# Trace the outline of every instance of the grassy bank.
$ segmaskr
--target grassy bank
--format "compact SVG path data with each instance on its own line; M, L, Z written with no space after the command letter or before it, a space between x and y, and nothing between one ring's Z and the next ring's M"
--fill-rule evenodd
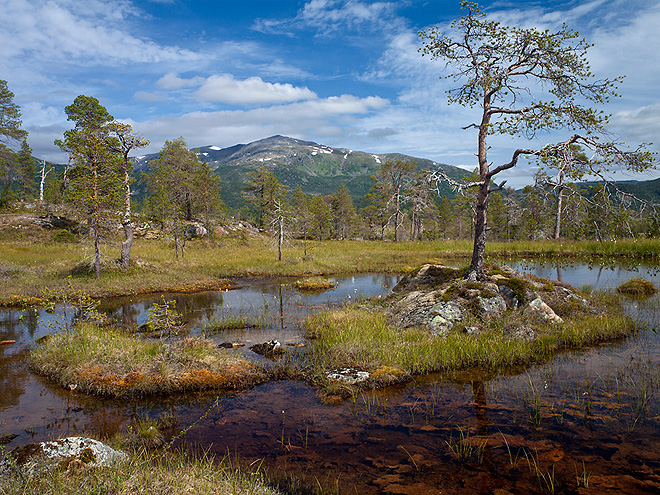
M318 369L333 369L347 367L368 370L390 367L412 374L417 374L473 368L496 368L542 362L561 349L574 349L629 335L635 331L635 324L623 315L614 302L608 302L607 316L597 315L587 315L577 316L561 324L535 325L535 337L531 339L512 338L506 327L522 323L503 318L480 323L487 328L479 335L470 335L463 331L473 323L468 320L445 336L438 336L419 328L402 329L389 323L383 313L382 308L367 307L363 304L324 312L309 318L306 326L311 345L312 359Z
M170 345L166 342L140 339L120 329L83 324L75 327L71 333L59 333L39 344L31 353L31 365L35 371L50 378L64 387L75 389L88 394L122 397L134 397L152 394L164 394L186 391L241 389L266 381L269 377L263 369L241 357L233 355L200 337L174 340Z
M57 290L63 288L69 275L73 290L82 291L95 297L127 295L149 292L174 292L226 287L226 277L320 276L372 272L400 273L429 262L462 262L471 255L472 241L383 242L373 241L340 241L308 242L305 249L301 241L291 241L285 249L283 261L277 261L276 249L268 238L227 238L220 241L195 240L188 243L184 259L175 259L173 250L167 241L139 239L132 252L133 264L127 272L107 265L99 280L81 270L81 265L89 262L90 251L86 245L77 243L0 242L3 258L0 264L0 306L17 306L41 303L44 288ZM526 257L537 259L567 258L588 260L619 259L639 260L643 259L656 260L660 257L660 241L643 239L600 244L594 241L570 242L536 242L488 243L487 256L491 258ZM109 246L105 249L108 254L118 253L118 247Z
M143 451L131 455L129 460L111 467L101 468L91 468L81 467L64 471L57 470L37 476L23 476L11 473L0 477L0 494L15 495L30 493L45 495L123 494L156 495L191 493L198 494L239 495L275 495L280 492L267 486L260 473L248 474L241 473L226 459L218 462L211 456L170 453L163 455L153 455Z

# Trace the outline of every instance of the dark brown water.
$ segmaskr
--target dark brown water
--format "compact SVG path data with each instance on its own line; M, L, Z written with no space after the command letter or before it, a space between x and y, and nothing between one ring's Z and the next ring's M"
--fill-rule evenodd
M628 312L644 322L646 331L623 341L559 355L548 363L498 374L477 372L421 377L403 386L367 393L337 405L321 404L313 388L302 382L273 382L243 393L217 395L189 396L127 402L93 399L52 386L28 371L24 359L35 338L50 331L29 312L4 312L0 317L0 340L17 339L18 344L0 349L0 435L17 435L8 448L34 440L88 432L110 436L137 420L175 414L181 427L206 416L182 438L185 447L207 449L221 456L232 453L243 465L267 471L272 479L301 492L421 494L505 493L660 493L660 338L657 332L660 320L660 301L657 296L644 302L627 302ZM258 283L242 290L177 297L195 331L207 319L229 312L266 313L270 322L261 328L236 333L226 340L262 341L274 337L290 343L301 340L303 332L296 323L301 315L328 304L336 304L360 294L370 296L385 293L394 280L375 276L342 279L339 290L315 296L302 296L276 283ZM650 279L658 286L660 281L655 267L593 267L579 264L559 268L563 280L578 286L610 288L634 276ZM114 316L141 323L151 301L111 301ZM541 276L557 277L557 267L528 263L517 266Z

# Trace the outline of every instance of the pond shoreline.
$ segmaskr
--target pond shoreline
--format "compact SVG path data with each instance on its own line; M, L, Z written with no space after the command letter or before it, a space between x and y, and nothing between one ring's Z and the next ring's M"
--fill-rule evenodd
M212 392L146 397L130 401L92 397L62 388L25 371L23 356L44 330L27 328L32 311L5 311L4 335L18 342L5 348L0 363L0 435L18 435L6 447L86 431L102 439L139 428L139 420L177 417L179 425L173 433L195 424L175 445L188 451L203 449L220 459L228 454L247 470L255 460L272 485L282 486L286 493L301 493L321 485L325 491L358 492L370 495L395 490L397 486L420 493L440 487L447 493L477 494L482 488L507 490L511 493L549 493L540 483L553 472L558 493L579 494L585 480L597 493L647 493L652 481L648 473L660 457L659 423L660 406L657 370L658 336L648 329L625 339L576 350L559 352L550 360L519 368L482 372L446 372L417 375L409 382L379 390L360 390L338 403L321 403L316 386L297 381L271 381L248 390L217 394ZM300 318L318 306L372 294L365 287L376 284L386 293L393 284L394 277L359 276L339 279L340 287L323 295L303 296L286 287L271 285L267 279L228 293L204 293L176 296L179 306L187 311L195 326L215 316L270 312L274 328L228 331L213 336L217 342L236 340L262 341L284 335L291 343L301 337L292 318L279 319L280 312L298 311ZM112 319L130 316L133 325L144 321L147 305L161 298L155 295L113 301L117 308L110 311ZM657 307L652 303L625 302L626 308L651 320L650 326L658 326ZM576 279L598 289L597 270L577 266ZM613 277L629 277L629 271L605 268L599 282L611 284ZM563 270L564 280L570 280L575 267ZM583 482L576 486L576 466ZM650 278L658 285L657 269ZM230 352L250 352L244 347ZM528 264L533 273L540 269Z

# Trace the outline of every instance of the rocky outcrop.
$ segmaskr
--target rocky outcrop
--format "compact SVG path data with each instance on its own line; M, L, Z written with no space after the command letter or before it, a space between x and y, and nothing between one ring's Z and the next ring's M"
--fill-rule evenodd
M99 467L108 466L126 459L128 455L121 451L112 448L96 440L83 437L69 437L60 440L29 444L20 446L12 450L0 464L0 474L15 470L24 475L34 475L44 471L49 471L55 469L66 470L73 466L86 467Z
M508 325L503 326L512 338L531 339L536 335L534 324L562 324L561 313L568 313L577 309L584 312L596 311L588 301L569 286L523 274L506 267L491 268L488 280L484 282L467 282L463 277L465 271L439 265L424 265L401 279L394 290L397 296L386 314L400 327L424 327L434 334L443 335L459 327L473 335L481 333L478 322L498 318L507 318Z

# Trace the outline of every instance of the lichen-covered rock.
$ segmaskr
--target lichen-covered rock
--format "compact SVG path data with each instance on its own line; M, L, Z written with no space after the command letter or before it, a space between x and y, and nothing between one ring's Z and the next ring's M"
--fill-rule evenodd
M515 340L519 339L524 340L534 340L536 337L536 333L532 327L526 325L522 325L517 327L509 333L509 338Z
M460 276L461 272L457 269L441 265L426 264L416 271L408 275L404 276L394 288L394 292L419 290L420 288L429 289L448 282Z
M509 309L517 309L519 305L518 299L512 289L507 285L502 284L498 285L498 289L499 293L504 299L506 304Z
M333 370L326 373L326 379L338 381L348 385L352 385L360 383L367 381L370 377L369 373L365 371L356 370L351 368L341 368L343 369Z
M528 316L537 317L545 321L553 323L559 323L563 322L562 318L557 315L541 298L537 298L532 301L524 308L523 313L524 316Z
M0 464L0 474L13 470L17 470L25 475L34 475L44 471L56 469L66 470L72 464L94 467L108 466L126 459L128 455L121 451L112 448L99 441L84 437L68 437L60 440L22 445L12 450L7 457Z
M482 316L486 318L490 318L500 316L507 310L507 306L503 296L497 295L489 298L484 298L480 296L475 297L477 304Z
M427 316L427 323L433 333L439 335L444 335L452 329L455 323L462 319L463 315L463 311L460 304L456 301L439 302L431 307Z

